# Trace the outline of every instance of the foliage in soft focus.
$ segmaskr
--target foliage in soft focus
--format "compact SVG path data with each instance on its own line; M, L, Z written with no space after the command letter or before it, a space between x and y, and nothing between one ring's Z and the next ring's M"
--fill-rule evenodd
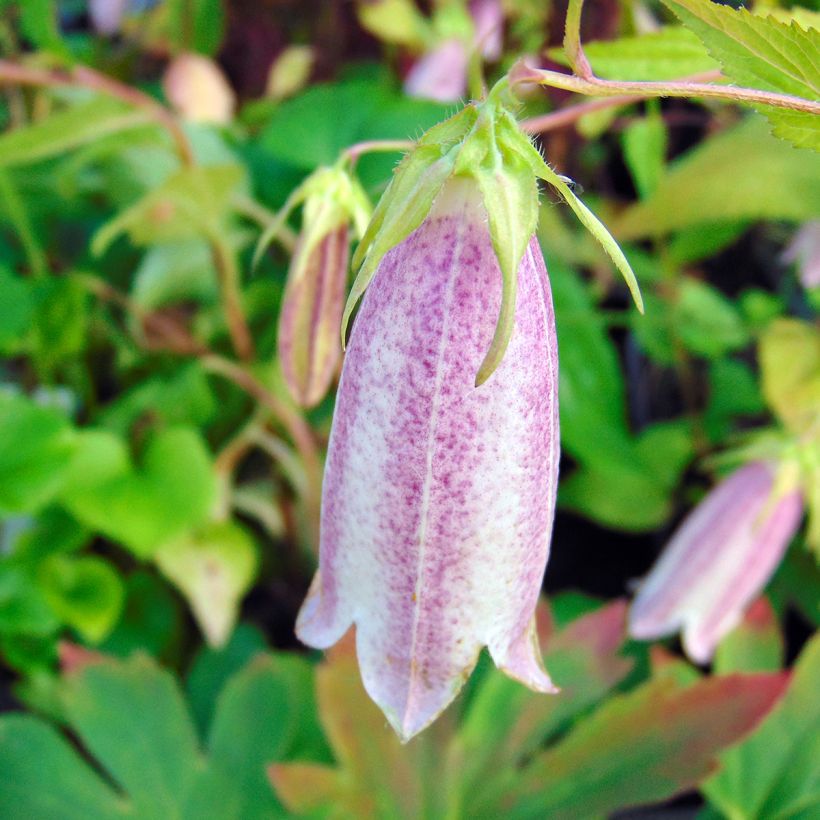
M73 817L603 818L621 809L668 801L703 818L811 817L820 811L820 645L820 345L817 226L820 219L820 15L811 3L624 0L586 5L574 0L367 0L297 3L280 0L0 0L0 736L0 817L30 820ZM576 94L526 74L511 113L544 156L540 202L505 245L505 203L487 152L458 166L485 180L496 254L525 245L534 222L549 272L558 334L562 457L556 523L538 622L543 660L561 694L539 695L506 678L484 657L450 710L416 739L402 746L361 686L350 636L323 658L298 644L292 628L317 560L322 475L340 368L342 308L354 280L347 254L367 273L389 247L378 204L400 159L427 130L460 112L510 71L579 72L578 35L598 89ZM745 600L711 634L717 644L710 666L687 661L676 635L651 644L627 638L629 600L683 520L706 509L716 524L684 586L668 573L656 606L668 614L682 597L727 603L721 585L730 576ZM751 463L778 466L760 515L743 523L748 547L786 495L807 512L790 543L768 544L766 577L751 579L720 545L738 519L730 505L707 507L715 486ZM403 238L422 222L438 189L425 164L408 162L391 236ZM617 89L623 81L711 83L724 94L673 96ZM528 156L524 181L541 160L522 135L495 149ZM636 276L646 309L641 316L611 260ZM736 88L774 95L740 101L730 99ZM514 261L501 264L509 291ZM776 103L801 97L797 110Z

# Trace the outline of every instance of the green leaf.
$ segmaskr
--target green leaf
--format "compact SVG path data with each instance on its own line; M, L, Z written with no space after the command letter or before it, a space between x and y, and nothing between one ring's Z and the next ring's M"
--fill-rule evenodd
M280 806L269 783L266 770L270 763L290 756L305 759L331 760L318 721L311 666L303 658L267 654L257 656L226 684L217 701L217 709L208 738L209 753L231 780L232 788L240 794L239 808L235 816L245 818L267 818Z
M178 816L179 796L185 793L194 781L200 764L197 739L181 694L172 676L143 656L136 656L126 663L109 663L88 665L67 679L63 698L68 721L86 747L104 766L106 771L129 796L137 815L159 818ZM51 786L45 778L40 788L46 792Z
M222 646L229 637L236 620L241 599L254 580L258 559L254 540L233 521L213 524L163 544L153 557L163 574L172 581L188 600L194 615L209 644L213 646Z
M704 421L712 441L721 441L731 428L732 422L737 416L752 416L761 414L765 408L761 393L755 376L747 365L739 361L721 358L711 361L709 368L709 398L704 417Z
M793 148L768 134L764 123L753 116L735 127L707 140L670 164L653 195L627 209L613 225L613 232L621 241L656 236L706 223L745 220L777 219L798 222L814 218L820 210L820 165L811 154Z
M0 514L31 512L48 503L61 489L76 446L75 434L64 416L56 410L39 406L24 396L0 390Z
M170 658L174 655L181 640L181 607L166 584L160 581L155 575L139 569L125 579L125 599L120 620L100 648L104 651L126 657L139 650L161 658Z
M635 36L606 41L592 41L584 44L584 51L596 75L609 80L634 81L650 81L677 80L688 75L715 70L720 66L708 53L695 34L680 26L666 26L658 31ZM548 53L552 59L564 65L569 64L562 48L551 48Z
M550 235L542 234L556 316L560 367L560 391L559 400L562 446L576 458L587 463L616 457L620 460L629 460L632 456L631 438L627 427L625 405L626 390L616 350L604 323L580 277L574 272L550 256Z
M817 682L820 678L820 638L816 637L806 645L795 666L790 686L784 697L754 734L741 744L721 756L721 769L703 785L703 790L711 803L728 817L813 817L820 809L820 772L816 763L820 756L820 702L817 697Z
M784 425L799 433L809 430L815 424L820 416L820 331L812 324L795 319L780 319L773 322L760 338L758 355L761 371L762 390L766 401Z
M422 131L434 126L453 109L438 103L408 99L386 78L348 79L333 84L312 86L302 94L281 104L274 112L259 137L259 145L276 159L309 172L322 165L332 165L344 149L357 142L372 139L412 139ZM367 186L388 179L396 156L374 157L363 157L359 165L360 177Z
M723 296L718 290L703 282L687 277L682 282L673 308L672 319L677 336L691 352L709 358L715 358L746 345L750 340L741 318L732 301Z
M3 773L0 783L0 815L9 820L114 820L126 816L127 805L96 772L92 771L77 755L75 749L56 730L32 715L10 714L0 718L0 769Z
M11 274L7 269L0 267L0 352L8 353L13 351L20 345L21 337L28 327L34 310L34 300L32 296L30 281Z
M146 310L155 310L175 303L192 301L212 305L218 298L219 291L217 274L209 245L199 237L185 241L161 243L151 246L143 256L135 273L131 293L133 299Z
M5 559L0 565L0 633L7 635L23 634L27 637L51 636L58 630L60 623L29 568Z
M309 665L303 658L271 654L256 660L232 678L221 692L208 743L208 753L204 754L176 680L144 655L125 661L89 660L65 677L60 687L67 727L83 746L80 754L40 718L5 715L0 718L0 814L16 820L55 820L65 818L178 818L182 820L220 820L231 817L265 820L286 817L265 779L265 765L294 754L324 761L329 756L310 717L316 712L311 692ZM96 774L87 761L106 778Z
M804 29L794 21L789 26L770 16L754 15L744 9L735 9L705 0L664 0L665 4L699 37L714 58L720 62L726 76L737 84L814 100L820 99L820 32L814 28ZM785 110L768 106L757 106L770 119L774 134L801 146L820 150L820 130L816 114Z
M142 126L151 121L146 112L132 109L117 100L107 97L94 97L89 100L52 114L34 124L8 131L0 136L0 167L5 168L23 165L63 154L78 147L97 140L109 134Z
M667 131L663 118L657 113L634 121L622 132L622 143L625 160L641 199L646 198L656 189L663 175L667 148Z
M665 800L698 783L713 767L716 754L748 733L772 707L788 683L784 674L713 677L685 687L668 677L656 678L627 694L610 698L602 707L575 727L564 740L535 756L497 803L495 815L516 820L548 817L554 819L605 816L620 808ZM488 817L494 814L487 806Z
M202 731L210 724L214 713L217 697L229 678L237 672L256 655L266 650L267 644L261 631L250 624L240 623L233 631L228 641L224 646L216 648L205 645L201 647L190 666L186 682L186 691L196 724Z
M87 290L75 276L50 277L33 283L32 294L35 304L30 338L33 358L37 369L43 379L50 382L58 367L79 354L86 347L88 336L87 332L89 299Z
M81 521L129 547L140 557L149 558L156 548L204 522L210 513L216 489L210 456L199 435L191 429L180 427L159 432L149 443L139 468L134 467L123 441L114 435L100 431L87 431L80 436L78 451L71 464L69 481L62 495L63 504Z
M72 557L57 555L44 562L38 572L39 583L51 608L62 621L73 628L87 641L94 643L101 641L112 629L120 615L124 596L124 590L119 575L111 564L94 556Z
M728 634L718 645L714 660L714 671L719 674L726 674L734 672L773 672L782 668L785 648L784 641L776 615L766 597L761 597L751 605L744 615L743 621Z
M59 14L56 0L26 0L19 4L19 22L22 33L36 48L64 58L69 57L69 52L62 38L59 25Z
M200 427L212 421L217 412L217 403L205 372L199 363L193 362L189 364L178 365L168 372L156 372L150 378L141 380L131 388L123 390L116 400L104 408L96 418L98 424L125 437L129 434L134 424L147 417L170 426L188 424Z
M217 54L224 37L225 21L225 11L222 0L169 0L166 4L167 9L169 33L174 44L182 51L195 51L210 56Z
M613 528L638 532L657 528L667 520L673 508L673 494L682 472L693 456L691 430L685 421L659 422L644 429L631 445L632 452L625 458L598 458L582 465L560 484L559 491L559 502L562 507L573 510Z
M461 817L477 817L486 813L486 806L493 795L516 778L520 766L534 753L607 695L630 671L633 661L618 654L624 639L625 602L617 601L582 616L545 641L545 666L561 692L556 697L538 697L495 669L480 683L451 744L451 763L458 772L458 798Z
M92 242L92 253L100 256L121 233L126 232L135 244L142 245L188 240L206 235L215 230L219 230L226 215L231 198L244 179L241 166L230 164L184 168L171 175L163 184L151 191L136 203L100 228Z

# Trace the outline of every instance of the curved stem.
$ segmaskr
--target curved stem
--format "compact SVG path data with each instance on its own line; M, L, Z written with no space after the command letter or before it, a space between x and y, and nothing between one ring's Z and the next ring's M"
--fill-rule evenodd
M652 98L645 95L627 94L609 96L576 104L542 115L523 120L520 124L523 130L532 134L541 133L573 124L586 115L597 111L629 104ZM680 82L703 82L720 79L722 75L718 69L693 75L681 79Z
M361 156L367 153L384 152L404 152L412 149L417 143L413 140L370 140L354 144L346 148L342 153L342 158L347 161L353 166Z
M304 501L306 512L311 528L311 540L315 548L318 544L318 524L321 499L322 466L318 448L310 427L300 413L269 390L246 369L238 364L215 354L209 353L200 359L206 370L227 379L255 399L271 413L275 419L281 423L291 437L304 465L307 483Z
M517 66L511 73L511 84L534 83L592 96L605 97L628 95L646 98L661 97L700 98L711 98L746 104L765 105L808 113L820 114L820 103L792 95L747 88L686 81L668 82L637 82L604 80L593 76L587 78L544 69L537 69L526 66Z
M207 236L219 281L225 315L232 346L239 358L245 361L253 360L254 348L252 337L243 312L241 301L240 276L234 251L220 233L217 228L209 231Z

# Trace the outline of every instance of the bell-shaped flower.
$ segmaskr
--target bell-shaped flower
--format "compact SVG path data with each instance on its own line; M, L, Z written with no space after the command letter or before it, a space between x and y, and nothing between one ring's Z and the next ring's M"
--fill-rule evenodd
M714 488L683 522L668 544L656 565L641 585L630 611L628 632L637 639L656 639L682 630L683 647L690 658L699 663L708 662L721 638L739 622L745 610L763 588L778 565L801 522L803 511L802 495L792 480L778 481L778 468L774 462L753 461L738 469Z
M533 238L519 266L515 326L505 357L487 382L476 388L474 377L490 344L501 300L501 277L480 198L473 183L449 182L420 228L384 257L365 296L349 342L338 396L324 480L320 570L298 621L298 635L308 644L323 648L334 644L354 622L363 682L401 737L409 738L428 724L456 696L485 644L499 667L536 690L553 691L536 643L533 618L549 548L559 460L557 343L548 281L540 249Z
M352 262L359 270L345 313L345 322L363 294L343 366L330 439L323 488L319 569L297 622L297 634L307 645L329 648L355 623L358 655L364 686L402 738L407 740L431 722L456 697L485 645L499 668L536 691L555 691L543 666L535 633L534 614L550 544L559 462L557 345L549 284L541 251L534 235L538 207L536 174L545 176L590 220L562 180L551 172L494 92L485 103L472 105L426 133L401 165L377 208Z

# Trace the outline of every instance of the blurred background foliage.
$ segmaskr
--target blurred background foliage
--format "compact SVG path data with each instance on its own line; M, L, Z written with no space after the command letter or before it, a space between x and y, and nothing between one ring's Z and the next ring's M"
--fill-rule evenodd
M820 167L817 154L774 138L764 117L723 103L675 100L615 104L539 134L550 165L573 179L622 245L640 280L647 309L640 317L598 245L548 196L543 197L539 230L555 298L561 361L562 480L544 612L547 663L564 696L536 697L482 664L456 708L416 742L401 748L363 693L347 645L321 663L298 646L291 629L315 562L321 459L332 416L333 395L306 412L292 401L277 361L277 319L298 221L294 216L254 267L253 247L303 178L361 141L414 138L457 108L464 89L450 99L406 84L413 69L445 41L474 38L479 5L456 2L247 0L0 0L0 699L12 713L0 720L0 814L7 818L188 817L594 817L679 796L680 817L814 817L820 808L817 621L820 579L816 562L799 535L762 599L721 647L710 674L687 664L667 645L623 644L624 597L651 565L674 526L709 487L716 464L705 457L819 402L816 310L820 301ZM715 71L716 57L663 6L648 0L588 3L582 33L594 71L609 79L660 80ZM501 43L484 57L488 79L501 75L523 53L557 69L566 5L560 0L499 2ZM375 203L400 154L363 154L356 175ZM813 5L755 2L752 9L816 31L820 17ZM785 316L804 334L776 348L762 377L757 343ZM521 115L534 120L569 103L566 91L532 91ZM713 767L717 753L745 736L768 713L761 726Z

